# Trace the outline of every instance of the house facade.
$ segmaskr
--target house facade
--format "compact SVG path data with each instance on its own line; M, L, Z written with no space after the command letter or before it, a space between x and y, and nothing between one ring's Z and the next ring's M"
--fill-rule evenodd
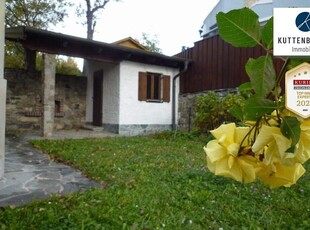
M33 50L43 52L50 55L59 54L76 57L84 58L85 62L85 74L87 78L85 122L89 125L103 128L108 131L124 135L137 135L166 130L171 130L176 120L178 89L178 82L176 79L184 67L187 60L183 58L173 57L147 51L142 47L137 46L130 38L117 44L109 44L85 39L68 35L26 27L18 27L6 29L6 38L10 40L22 43L23 46ZM53 114L49 114L55 107L55 99L49 99L55 95L55 92L45 93L51 90L49 85L55 85L55 79L50 76L44 80L45 90L42 95L49 100L50 106L44 102L42 114L42 119L49 125L55 122ZM52 67L48 66L44 67L49 71L42 71L50 73Z
M163 66L159 66L129 61L123 61L117 64L95 62L88 60L86 66L86 71L88 78L87 86L86 113L86 123L98 126L103 126L105 130L123 135L137 135L156 131L171 130L172 126L172 92L171 88L172 84L172 78L178 73L178 69Z
M232 0L220 0L216 6L213 9L207 16L204 21L200 31L201 33L201 37L204 38L212 36L217 34L216 16L220 11L225 13L231 10L235 9L239 9L244 7L248 7L254 11L259 17L259 20L262 24L266 22L269 18L273 16L273 8L290 7L310 7L310 0L298 0L294 1L290 0Z

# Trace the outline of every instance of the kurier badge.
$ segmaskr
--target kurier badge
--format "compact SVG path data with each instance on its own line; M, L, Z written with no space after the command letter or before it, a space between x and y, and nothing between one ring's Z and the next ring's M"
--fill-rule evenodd
M304 63L286 72L285 78L285 87L286 107L287 109L303 118L307 118L310 117L310 64Z

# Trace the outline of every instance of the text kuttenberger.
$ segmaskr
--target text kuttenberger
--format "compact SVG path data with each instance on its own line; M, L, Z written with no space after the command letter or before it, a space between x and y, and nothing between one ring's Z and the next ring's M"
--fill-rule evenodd
M278 37L278 44L310 44L310 37Z

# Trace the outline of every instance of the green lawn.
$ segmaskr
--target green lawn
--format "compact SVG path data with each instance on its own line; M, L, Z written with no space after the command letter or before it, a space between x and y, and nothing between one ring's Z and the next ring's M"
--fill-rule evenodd
M61 197L53 197L49 200L34 203L13 209L9 208L0 211L0 229L106 229L110 230L127 229L133 230L160 229L182 230L217 229L310 229L310 194L309 173L302 177L298 183L290 188L283 188L271 190L261 183L257 183L244 185L229 179L214 176L206 169L205 155L202 149L206 142L200 139L164 134L151 137L138 137L53 141L34 141L33 144L48 153L56 159L63 161L83 171L85 175L103 183L105 189L93 189L83 193L75 193ZM306 167L310 169L309 163Z

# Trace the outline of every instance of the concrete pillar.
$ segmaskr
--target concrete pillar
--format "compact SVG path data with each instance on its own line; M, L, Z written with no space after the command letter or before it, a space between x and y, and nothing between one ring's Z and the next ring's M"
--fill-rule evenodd
M4 175L4 171L5 151L5 137L6 107L6 81L4 78L4 48L5 30L4 26L5 12L5 1L0 1L0 177L1 179Z
M43 91L42 95L43 95L42 99L43 107L43 117L42 121L43 123L42 125L43 137L49 137L52 135L54 126L55 94L55 74L56 62L55 55L48 54L44 54L43 57L43 61L42 80L43 88L42 86Z

